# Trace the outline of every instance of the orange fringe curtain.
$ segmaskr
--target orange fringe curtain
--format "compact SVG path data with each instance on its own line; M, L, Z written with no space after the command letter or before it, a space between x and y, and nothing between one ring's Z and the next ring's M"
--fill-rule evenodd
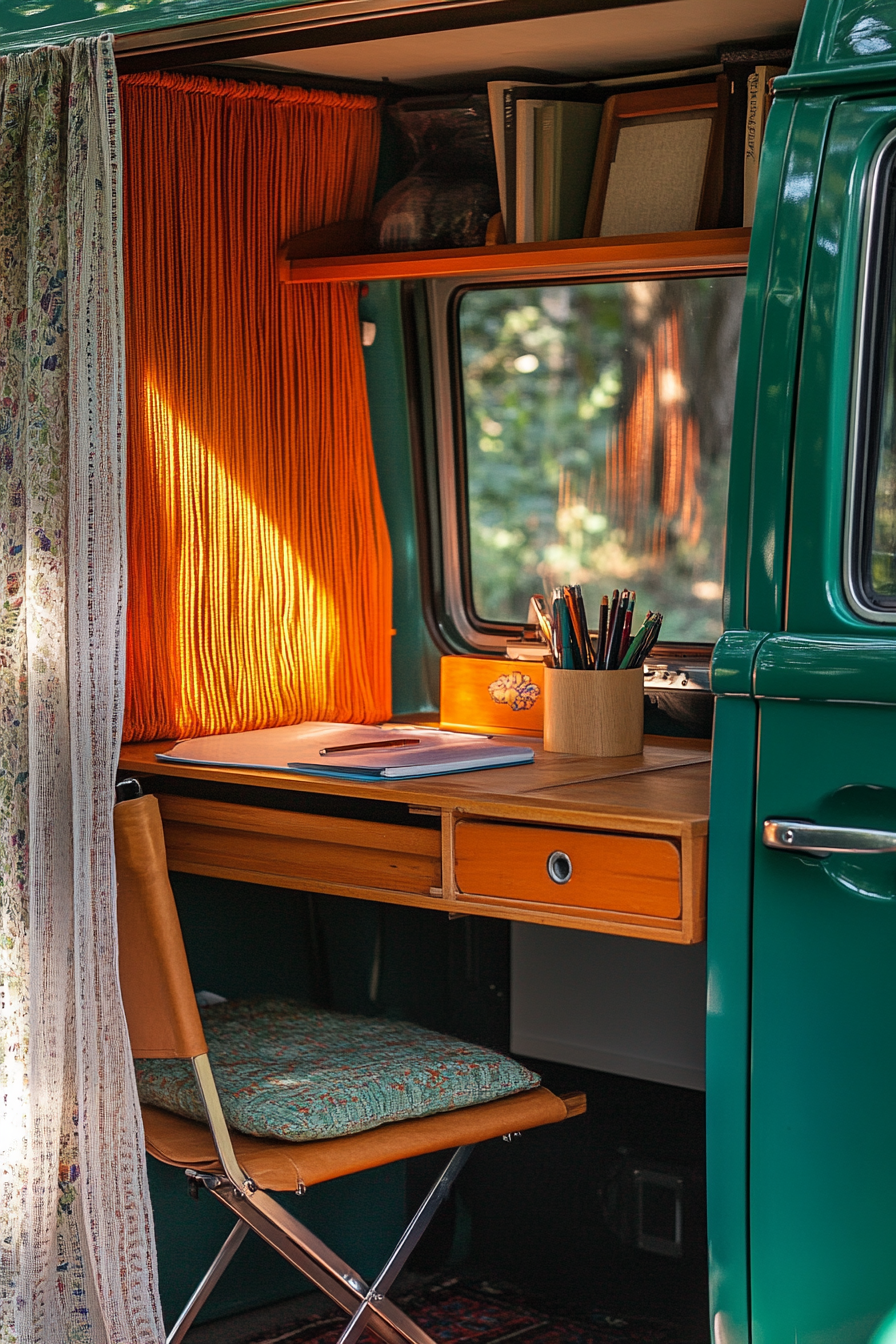
M377 722L390 714L391 555L374 465L355 285L281 286L276 275L277 246L290 235L369 213L379 147L380 117L375 98L164 74L138 74L121 77L125 180L125 283L127 304L129 597L125 742L246 730L312 719Z

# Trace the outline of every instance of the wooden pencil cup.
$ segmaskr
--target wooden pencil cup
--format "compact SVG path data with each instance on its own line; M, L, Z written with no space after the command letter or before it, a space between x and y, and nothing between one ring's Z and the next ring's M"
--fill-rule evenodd
M544 668L544 748L549 751L605 757L639 755L643 750L644 702L644 674L642 666L630 669L611 671L591 671Z

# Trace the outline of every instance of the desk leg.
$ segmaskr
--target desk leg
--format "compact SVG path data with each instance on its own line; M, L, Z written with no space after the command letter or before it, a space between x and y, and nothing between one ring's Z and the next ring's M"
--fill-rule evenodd
M455 815L452 809L443 809L441 817L441 873L442 883L441 888L430 888L430 894L439 896L448 901L456 901L457 893L454 876L455 864L455 852L454 835Z

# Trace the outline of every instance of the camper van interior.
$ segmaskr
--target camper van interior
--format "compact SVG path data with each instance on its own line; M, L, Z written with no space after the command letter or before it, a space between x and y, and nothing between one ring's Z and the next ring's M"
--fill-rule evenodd
M515 1055L558 1093L585 1092L588 1114L476 1152L410 1263L409 1290L437 1293L456 1280L529 1338L706 1341L709 1327L704 1090L706 856L712 711L708 660L723 628L725 522L739 332L749 243L734 83L760 66L786 70L801 18L802 0L537 5L497 0L432 6L317 4L125 33L116 39L126 147L131 569L128 724L120 768L160 798L171 875L195 988L217 996L288 995L329 1009L410 1021ZM594 629L603 594L625 587L665 621L645 670L645 754L636 773L593 755L538 752L530 768L381 784L158 760L175 740L318 718L493 730L466 681L483 665L492 685L506 657L527 686L544 661L529 598L579 583ZM617 144L600 237L524 231L520 198L502 178L486 242L420 241L408 192L477 177L464 136L421 170L419 141L441 118L494 139L488 99L499 86L603 107L614 97L642 99L622 136L647 128L677 89L689 92L663 123L670 134L635 151L626 188ZM437 1169L434 1155L350 1176L284 1201L364 1273L373 1273ZM191 1340L300 1339L308 1284L267 1246L249 1237L204 1308ZM170 1325L232 1221L207 1195L191 1202L181 1173L149 1158L162 1293ZM298 143L275 126L280 107L305 109L300 90L312 91ZM581 874L578 890L542 875L557 851ZM540 739L513 705L496 731ZM705 138L698 181L683 145L694 130ZM313 158L299 195L288 164ZM561 1316L586 1333L547 1334ZM694 87L721 101L695 111ZM618 865L617 892L596 883ZM269 120L243 117L255 97Z

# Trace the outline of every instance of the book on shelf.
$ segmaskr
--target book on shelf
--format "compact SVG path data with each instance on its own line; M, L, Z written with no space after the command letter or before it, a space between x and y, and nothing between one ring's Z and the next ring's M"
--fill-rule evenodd
M538 160L542 137L536 134L536 129L541 127L539 115L546 105L542 99L522 98L516 101L516 122L515 129L516 151L514 231L515 241L521 243L537 241L536 212L540 213L536 200L538 189Z
M536 241L540 233L542 211L536 204L535 176L537 171L535 142L539 129L533 104L576 102L600 105L604 96L593 82L553 85L536 85L507 81L493 81L488 86L493 136L505 233L508 242ZM594 154L591 162L582 165L582 176L589 181ZM518 216L520 209L523 213L522 226Z
M719 64L691 70L552 85L505 80L490 81L488 91L504 232L508 244L709 227L735 227L752 222L760 151L771 95L771 80L787 70L791 49L768 42L734 44L719 52ZM705 84L690 83L696 77L716 76ZM687 97L700 94L703 99L689 107Z
M520 87L525 81L498 81L489 81L487 87L490 115L498 181L500 206L506 230L509 217L505 155L504 106L504 98L505 90ZM507 237L511 240L508 232Z
M727 85L723 74L710 81L649 89L642 88L610 96L604 106L584 227L585 237L604 237L683 231L716 227L721 194Z
M540 217L536 222L536 241L549 241L582 237L602 112L600 103L566 102L546 102L536 115L536 198L540 205Z
M718 58L729 85L728 107L726 120L722 200L720 204L718 223L719 228L741 227L744 222L744 153L747 113L747 84L757 65L768 64L787 68L792 60L792 46L759 42L730 43L718 49Z
M743 166L743 223L747 228L753 224L758 183L759 167L766 122L772 99L772 81L776 76L786 73L786 67L772 64L759 64L747 78L746 115Z

